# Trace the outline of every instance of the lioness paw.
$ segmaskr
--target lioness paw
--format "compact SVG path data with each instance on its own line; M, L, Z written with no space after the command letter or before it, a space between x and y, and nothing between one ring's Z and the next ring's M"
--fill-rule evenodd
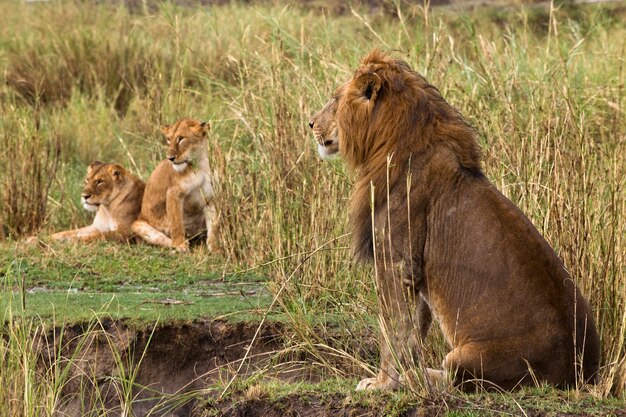
M177 245L174 245L173 248L176 252L181 253L185 253L189 252L189 246L187 242L185 242L185 243Z
M34 245L39 243L39 240L37 236L30 236L23 240L26 245Z

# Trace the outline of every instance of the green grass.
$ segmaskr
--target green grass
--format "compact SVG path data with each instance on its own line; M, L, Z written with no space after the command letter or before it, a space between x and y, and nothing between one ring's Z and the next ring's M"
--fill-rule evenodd
M269 302L270 296L249 295L244 297L239 295L219 296L202 295L174 292L161 292L157 294L143 293L111 293L103 292L97 293L87 292L75 293L51 292L26 294L26 309L21 308L21 295L17 293L3 293L0 297L0 307L3 311L12 306L12 317L43 318L58 325L87 322L96 315L105 315L115 319L123 319L134 322L136 327L145 327L146 323L161 322L192 321L198 319L225 319L235 322L243 320L258 321L263 317L265 308ZM279 319L279 315L272 315L273 319Z
M216 318L223 315L232 320L258 320L272 298L265 285L266 277L255 271L228 273L223 270L224 264L207 256L201 248L194 248L191 254L184 256L176 253L147 246L124 246L104 242L83 246L50 244L44 248L12 244L0 246L0 275L3 292L0 298L0 311L12 310L11 314L16 316L37 317L60 324L87 321L96 313L120 319L131 319L144 324L154 321L191 320L202 317Z
M482 8L460 12L390 2L375 11L358 7L336 15L315 6L229 5L195 8L161 4L146 11L68 1L28 3L13 1L2 5L3 24L0 28L0 141L6 156L0 175L0 269L3 314L30 318L13 329L5 322L1 333L36 331L42 323L71 323L102 314L145 322L226 315L238 320L281 319L293 329L292 346L308 354L330 373L337 371L328 346L330 329L354 339L360 330L375 327L376 304L370 267L357 265L350 260L346 205L352 182L341 162L320 162L306 122L340 83L348 79L362 56L375 46L391 50L430 80L479 132L486 176L527 214L557 252L592 305L602 342L603 383L592 395L609 402L626 399L626 122L626 11L622 4L537 7ZM94 159L118 162L145 179L164 154L159 127L184 115L210 120L210 162L222 181L217 203L224 222L218 238L224 253L210 256L199 248L184 256L141 245L127 247L107 243L83 246L49 244L45 236L55 231L85 225L92 219L78 204L85 167ZM34 373L35 352L26 336L1 339L0 360L4 360L0 386L15 381L15 390L0 392L0 410L12 403L11 415L34 415L39 398L56 398L60 385L28 385ZM435 328L428 342L427 365L438 367L447 348ZM375 367L376 358L366 358L333 339L363 369ZM19 239L36 233L43 237L44 246L25 247ZM577 399L549 392L555 403L577 404ZM192 303L168 305L157 303L168 298ZM452 410L469 416L477 410Z

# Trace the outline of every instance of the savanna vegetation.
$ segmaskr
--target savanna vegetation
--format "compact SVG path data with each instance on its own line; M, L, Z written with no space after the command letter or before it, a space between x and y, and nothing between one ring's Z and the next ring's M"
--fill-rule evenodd
M195 398L231 398L239 394L248 400L293 401L293 394L351 397L340 404L358 403L365 410L382 410L375 395L350 396L357 376L376 370L376 356L354 341L376 329L376 305L371 270L350 261L346 209L352 178L340 161L320 161L306 122L340 83L348 79L362 56L375 46L393 52L425 76L479 131L486 175L526 213L559 254L593 308L602 343L602 380L599 385L561 393L542 386L519 394L462 396L442 397L426 389L383 396L385 414L403 414L417 403L451 415L518 414L526 409L583 414L617 413L626 400L626 12L624 4L523 6L462 10L384 1L377 7L324 8L324 2L239 4L196 7L149 1L130 8L113 2L8 2L2 3L0 33L0 142L5 153L0 174L0 327L0 409L8 416L55 415L63 405L63 390L72 380L70 369L80 358L56 351L56 365L41 361L37 335L83 322L84 334L103 331L105 320L125 320L137 328L154 329L157 323L190 322L201 317L256 323L279 322L289 329L289 341L275 354L304 367L313 365L326 384L293 386L262 381L263 371L235 379L238 369L232 369L210 389L194 392ZM78 202L86 166L95 159L120 163L144 180L165 155L160 127L185 115L210 121L209 158L219 177L220 253L209 253L200 245L184 256L156 248L103 243L86 246L54 244L46 238L51 232L87 224L92 220ZM111 415L131 415L137 363L126 363L112 341L111 354L119 370L113 382L120 401ZM429 337L427 365L437 367L447 349L436 330ZM189 392L183 398L169 397L164 413L189 400ZM39 245L25 245L23 238L37 233ZM107 415L104 398L93 415ZM220 411L212 399L203 411ZM89 341L77 338L72 345L78 349Z

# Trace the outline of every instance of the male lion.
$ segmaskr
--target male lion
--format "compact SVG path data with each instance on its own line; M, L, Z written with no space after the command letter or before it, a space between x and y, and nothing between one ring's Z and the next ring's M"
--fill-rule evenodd
M158 165L148 180L143 200L141 213L132 226L132 230L147 242L159 246L170 247L183 252L188 250L188 240L206 233L208 247L212 250L213 238L213 227L216 216L212 180L209 166L207 148L207 137L208 123L187 119L182 119L172 125L161 128L168 141L167 159Z
M429 328L432 314L438 321L451 351L442 363L444 371L426 370L431 382L442 383L448 381L467 389L475 389L480 383L489 388L510 389L543 381L561 387L574 386L578 381L596 383L599 366L599 341L591 309L554 251L520 210L497 190L483 174L475 132L457 111L442 98L438 90L405 63L375 50L366 56L350 80L337 89L333 98L309 123L313 129L321 122L337 128L329 132L318 132L324 155L338 152L356 175L349 211L356 260L374 260L383 334L388 336L381 343L381 363L378 377L361 380L356 389L394 389L407 375L397 369L405 369ZM337 141L339 150L327 149Z
M77 229L55 233L50 237L55 240L82 241L90 241L100 239L127 241L132 237L131 226L139 214L144 191L145 183L125 170L120 164L106 163L95 161L88 166L83 190L81 196L81 201L85 209L96 213L93 223L89 226Z

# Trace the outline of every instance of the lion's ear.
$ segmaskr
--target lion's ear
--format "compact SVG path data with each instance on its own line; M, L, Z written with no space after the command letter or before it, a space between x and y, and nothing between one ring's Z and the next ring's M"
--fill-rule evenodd
M100 161L96 160L92 162L91 162L87 168L87 173L89 174L97 167L102 165L104 164Z
M382 84L382 81L379 75L372 71L364 70L356 75L354 81L357 87L363 94L367 100L375 100L378 94Z
M111 164L108 168L108 170L111 176L115 179L123 179L126 174L126 171L121 165L117 164Z

